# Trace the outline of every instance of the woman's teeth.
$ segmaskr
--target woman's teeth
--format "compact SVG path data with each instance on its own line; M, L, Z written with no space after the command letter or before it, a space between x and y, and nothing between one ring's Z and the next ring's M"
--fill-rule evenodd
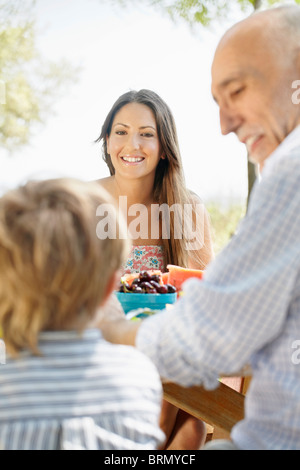
M122 157L123 160L127 162L133 163L138 162L140 162L145 159L142 157Z

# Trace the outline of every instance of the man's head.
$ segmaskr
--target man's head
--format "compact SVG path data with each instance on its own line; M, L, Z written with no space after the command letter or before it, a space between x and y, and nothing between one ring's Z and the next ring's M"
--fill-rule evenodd
M7 348L11 354L23 348L37 352L38 332L45 330L85 329L95 319L97 309L107 298L114 286L115 276L128 254L127 228L119 220L115 209L107 194L95 183L82 182L74 179L56 179L44 181L32 181L17 189L10 191L0 198L0 323ZM98 230L99 219L95 213L102 203L109 209L110 222L115 224L118 237L113 238L99 237Z
M285 6L256 13L235 25L227 31L221 40L216 50L212 68L212 93L220 108L220 118L221 130L224 135L234 131L240 141L246 144L250 160L262 166L265 160L296 126L300 124L300 105L293 103L292 96L294 91L292 85L295 80L300 79L300 6Z

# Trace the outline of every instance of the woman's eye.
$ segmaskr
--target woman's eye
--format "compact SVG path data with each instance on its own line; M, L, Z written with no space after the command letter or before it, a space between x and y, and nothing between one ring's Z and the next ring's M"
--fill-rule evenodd
M126 133L126 131L118 130L120 131L116 131L116 134L119 135L125 135Z
M148 138L153 137L153 134L151 133L145 133L141 134L143 137L147 137Z

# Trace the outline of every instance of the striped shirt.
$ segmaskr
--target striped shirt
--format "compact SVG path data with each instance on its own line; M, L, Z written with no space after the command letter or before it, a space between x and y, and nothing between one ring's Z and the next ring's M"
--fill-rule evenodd
M17 359L6 358L6 365L0 365L0 449L17 450L42 450L65 449L69 450L156 449L165 437L159 427L162 393L161 382L156 369L148 358L134 348L109 344L101 336L100 331L90 329L80 336L74 331L46 332L41 334L39 347L44 356L39 357L24 353Z
M208 389L216 388L221 374L234 374L248 364L252 367L253 377L247 394L245 406L245 418L233 428L231 437L237 447L243 449L300 449L300 127L297 127L267 160L260 180L254 187L247 214L233 239L208 267L203 281L193 279L186 282L184 286L185 295L177 302L172 310L164 311L143 321L137 336L137 347L148 355L157 366L161 376L187 386L201 384Z

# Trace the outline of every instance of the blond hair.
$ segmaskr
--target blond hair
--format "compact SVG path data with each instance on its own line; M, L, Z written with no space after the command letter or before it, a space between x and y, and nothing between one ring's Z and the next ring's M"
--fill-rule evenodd
M103 302L109 282L125 260L129 249L126 229L118 218L112 202L106 192L96 183L89 183L70 178L41 181L31 181L17 189L7 192L0 200L0 322L7 350L13 355L26 348L38 355L38 333L45 330L75 329L82 330L93 319L99 306ZM122 236L114 239L110 238L99 239L96 233L97 223L96 210L99 205L110 203L110 216L114 221Z

